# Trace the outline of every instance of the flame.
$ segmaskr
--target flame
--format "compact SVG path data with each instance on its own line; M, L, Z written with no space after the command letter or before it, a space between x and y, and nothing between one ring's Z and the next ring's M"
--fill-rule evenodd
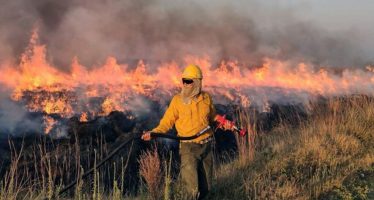
M89 116L107 115L114 110L123 111L130 109L127 105L133 95L144 95L152 99L170 97L181 86L180 75L183 67L174 62L166 62L156 66L151 66L140 60L135 68L117 62L116 58L108 57L104 65L90 69L80 64L78 58L73 58L70 73L61 71L57 67L50 64L46 58L46 46L39 44L37 31L34 31L31 37L29 46L21 57L21 62L17 65L2 64L0 68L0 84L12 89L12 100L25 103L28 110L36 112L43 112L47 114L58 114L63 117L80 116L80 121L87 121ZM270 58L264 59L263 64L255 67L243 66L238 61L231 61L221 62L217 67L212 64L209 57L205 56L200 57L185 56L185 64L192 63L199 65L202 69L204 74L203 85L204 89L210 92L215 96L222 96L228 101L233 101L241 104L246 107L250 106L254 99L249 91L261 88L279 88L287 95L287 91L297 91L301 93L308 93L318 95L335 95L359 92L367 94L373 94L374 79L372 66L368 66L364 69L356 69L342 68L340 73L330 72L328 66L315 66L309 63L299 63L295 65L293 62L283 61ZM46 118L47 124L53 124L52 119ZM47 125L46 132L50 131Z
M83 112L80 117L79 120L81 122L87 122L88 121L88 117L87 112Z
M120 99L116 100L117 99L107 98L106 98L102 104L102 111L99 115L105 116L109 114L110 112L115 110L120 111L124 111L122 107L120 106L120 102L119 104Z
M54 126L54 125L58 122L51 117L49 116L43 116L44 132L44 133L49 134L51 130L52 130Z

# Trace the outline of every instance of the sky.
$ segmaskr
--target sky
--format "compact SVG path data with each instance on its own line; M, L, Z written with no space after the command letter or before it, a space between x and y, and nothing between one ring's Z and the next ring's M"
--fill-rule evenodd
M363 57L374 58L373 52L374 46L374 0L292 0L270 0L264 1L260 0L256 0L259 6L261 12L265 15L276 15L271 11L280 11L281 15L287 12L301 21L310 23L322 29L333 33L344 32L356 36L355 44L364 50L359 53L363 54L367 54ZM271 27L272 22L266 23ZM282 23L283 21L278 22Z
M297 15L306 20L314 21L322 26L326 28L337 29L358 29L370 31L374 31L374 1L372 0L304 0L281 0L277 3L270 1L262 1L268 4L274 4L275 7L277 4L281 7L291 7L297 14Z

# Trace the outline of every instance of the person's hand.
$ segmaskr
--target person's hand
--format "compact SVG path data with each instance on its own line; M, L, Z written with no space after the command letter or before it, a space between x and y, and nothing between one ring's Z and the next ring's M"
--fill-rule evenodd
M222 127L225 131L234 131L233 124L231 122L227 121L225 121L227 122L223 124Z
M143 131L143 135L141 137L142 140L146 141L150 141L151 139L151 131Z

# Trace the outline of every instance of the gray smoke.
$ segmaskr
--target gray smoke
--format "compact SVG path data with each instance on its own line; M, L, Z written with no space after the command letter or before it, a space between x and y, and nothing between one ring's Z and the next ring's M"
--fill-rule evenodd
M160 62L174 60L180 63L185 55L210 56L214 64L224 60L231 59L252 65L260 64L265 56L279 59L312 62L318 65L341 66L362 66L373 61L372 49L366 41L371 38L357 30L353 34L350 30L333 32L325 30L316 24L299 18L294 14L292 9L279 7L253 0L239 0L235 1L225 0L212 1L204 0L193 0L189 1L177 0L170 1L166 0L68 0L64 1L42 0L1 0L0 15L0 61L18 58L27 45L33 27L38 25L41 42L47 45L49 61L63 69L68 69L74 56L77 56L80 62L87 66L102 64L107 56L114 56L121 62L130 63L142 58L148 62Z
M35 131L37 132L41 132L41 122L36 119L28 117L27 116L28 113L23 106L9 99L10 93L5 88L0 88L0 134L8 133L9 134L16 134L21 135L27 132Z

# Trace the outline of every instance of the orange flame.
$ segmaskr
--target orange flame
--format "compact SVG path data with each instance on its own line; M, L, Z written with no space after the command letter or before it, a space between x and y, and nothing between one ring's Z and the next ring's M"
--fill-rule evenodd
M48 116L44 116L43 118L44 124L44 132L47 134L51 133L50 132L53 128L56 123L57 123L52 117Z
M2 64L0 70L0 83L14 90L11 98L15 101L21 101L27 99L27 108L31 111L38 111L50 114L59 114L64 117L79 116L81 121L87 121L88 116L106 115L115 110L124 111L129 109L126 105L131 95L138 94L144 95L154 99L156 91L164 95L170 96L176 88L180 87L180 74L183 67L174 62L163 63L158 66L150 66L140 61L134 70L125 64L119 64L114 57L108 57L104 65L91 70L80 64L78 58L73 59L70 73L63 72L46 61L46 46L38 44L38 36L35 30L30 40L29 48L22 54L20 64L16 66ZM322 95L331 95L357 92L373 94L374 83L373 67L369 66L365 69L358 70L342 69L340 74L329 72L327 67L318 69L309 63L300 63L295 66L292 62L281 61L269 58L265 59L261 67L245 67L234 61L223 62L216 68L210 63L210 58L205 56L201 57L186 56L185 63L193 63L198 65L202 68L204 75L203 85L204 89L218 96L223 96L230 101L237 101L247 108L252 102L252 97L246 93L246 89L263 87L280 88L286 92L290 90ZM90 98L100 98L100 108L92 108ZM157 72L149 73L150 68L157 68Z
M88 116L86 112L83 112L80 117L79 120L81 122L87 122L88 120Z

